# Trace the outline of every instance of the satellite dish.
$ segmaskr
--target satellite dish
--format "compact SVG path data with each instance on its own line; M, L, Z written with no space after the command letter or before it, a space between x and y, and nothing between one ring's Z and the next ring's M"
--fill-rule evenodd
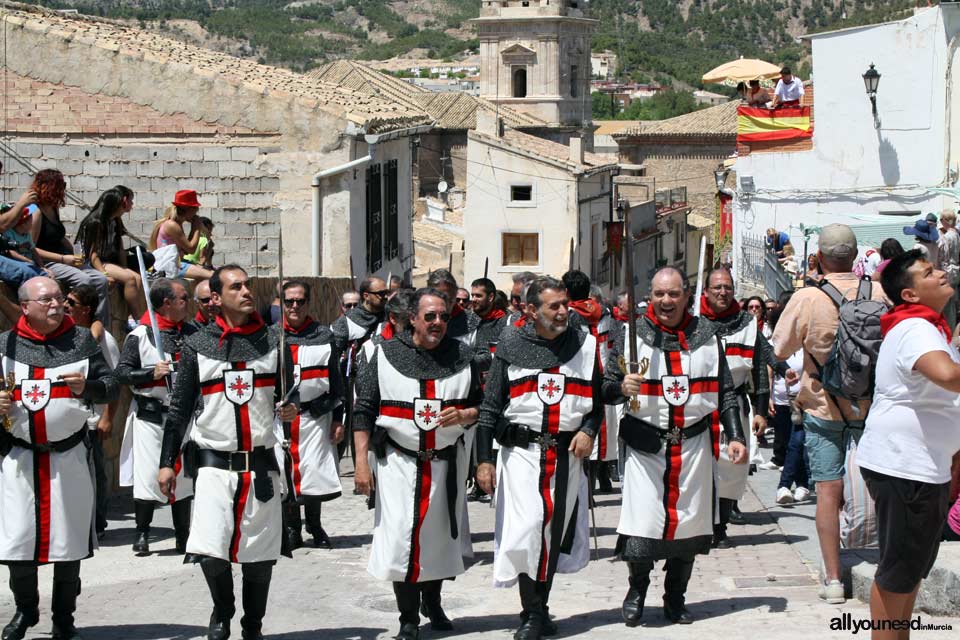
M438 183L437 188L439 193L445 193L448 189L448 184L443 180L442 180Z

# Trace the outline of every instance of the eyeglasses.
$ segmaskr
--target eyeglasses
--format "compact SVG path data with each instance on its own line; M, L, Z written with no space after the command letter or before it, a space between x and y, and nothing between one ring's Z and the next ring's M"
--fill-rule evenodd
M461 305L461 306L465 306L471 302L468 298L457 298L457 303Z
M79 301L69 297L65 300L66 304L72 307L78 306L80 305Z
M728 291L732 291L734 290L733 286L729 285L717 285L709 287L710 290L715 292Z
M202 298L198 298L198 302L201 304L205 305L210 303L211 299L211 297L200 297Z
M758 305L749 305L746 309L753 311L753 310L757 310L758 311L763 309L763 307Z
M451 317L449 313L444 312L442 313L432 312L428 312L424 314L424 320L427 322L433 322L438 319L444 323L447 323Z
M307 299L283 299L284 306L289 308L295 306L302 307L307 304Z
M375 291L368 291L367 293L371 295L375 295L381 297L379 298L383 298L389 295L390 291L387 289L383 289L385 290Z
M35 302L44 306L59 306L64 304L67 300L61 295L50 297L44 297L36 299L30 299L24 300L27 302ZM73 306L73 303L70 304Z
M344 309L350 309L355 308L359 306L359 303L352 302L354 303L343 303L342 305Z

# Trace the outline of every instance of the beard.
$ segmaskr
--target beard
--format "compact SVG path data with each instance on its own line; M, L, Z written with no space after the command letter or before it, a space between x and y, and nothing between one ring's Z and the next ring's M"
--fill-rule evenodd
M568 320L563 321L562 323L551 321L542 316L537 318L537 324L545 331L549 333L563 333L568 327Z

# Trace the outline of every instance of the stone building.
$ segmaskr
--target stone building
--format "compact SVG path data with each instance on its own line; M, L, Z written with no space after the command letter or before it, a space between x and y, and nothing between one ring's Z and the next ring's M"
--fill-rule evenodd
M413 188L411 138L430 130L430 117L388 98L352 90L284 70L188 45L153 33L100 19L57 13L21 4L2 13L4 48L2 146L4 200L15 199L37 169L54 166L67 176L69 202L61 213L70 233L101 191L119 183L134 189L136 205L126 224L131 232L145 239L177 189L196 189L204 206L200 214L213 218L218 261L239 263L264 276L275 273L278 263L278 229L284 227L284 273L291 275L348 275L361 275L367 271L405 273L412 269L411 207Z

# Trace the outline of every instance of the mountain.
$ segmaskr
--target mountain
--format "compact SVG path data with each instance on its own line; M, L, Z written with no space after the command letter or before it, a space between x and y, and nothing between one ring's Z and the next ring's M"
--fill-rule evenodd
M479 14L480 0L138 0L41 0L29 3L128 21L193 43L301 71L335 58L383 59L403 55L425 58L457 58L476 50L477 40L466 21ZM739 57L757 57L794 66L803 78L809 76L807 49L795 40L800 34L894 19L907 15L917 4L926 5L928 0L660 0L593 0L590 4L592 15L600 20L593 42L594 51L609 50L618 54L624 79L654 80L683 87L699 86L700 75L721 62Z

